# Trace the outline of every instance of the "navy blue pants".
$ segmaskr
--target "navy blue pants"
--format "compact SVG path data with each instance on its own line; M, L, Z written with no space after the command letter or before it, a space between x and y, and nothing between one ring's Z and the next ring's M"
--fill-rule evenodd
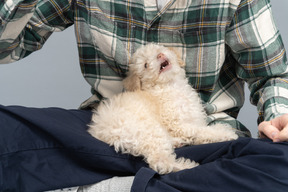
M91 117L91 111L69 110L54 108L38 109L13 106L9 107L0 106L0 191L15 191L28 192L41 191L90 184L116 176L123 176L136 175L131 191L137 192L146 191L160 192L167 191L221 192L226 191L241 192L245 191L278 192L288 192L288 143L273 143L269 140L261 140L246 138L241 138L236 141L185 147L176 150L177 155L186 157L198 161L201 165L195 168L165 175L159 175L148 167L142 160L142 158L129 155L117 154L113 148L89 135L86 130Z

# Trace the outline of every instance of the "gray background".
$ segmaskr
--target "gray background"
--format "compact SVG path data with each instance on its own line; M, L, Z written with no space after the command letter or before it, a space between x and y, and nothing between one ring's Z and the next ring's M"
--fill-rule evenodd
M54 33L49 39L41 50L36 52L24 59L15 63L7 65L0 65L0 104L5 105L19 105L33 107L59 107L69 109L74 109L79 107L80 103L90 96L90 87L81 74L78 60L78 56L76 42L73 27L71 27L60 33ZM285 45L288 46L288 26L287 24L288 16L287 10L288 6L288 0L271 0L275 21L281 33ZM251 105L249 101L249 92L246 86L246 99L245 104L239 115L239 120L251 130L253 137L257 136L257 114L256 107Z

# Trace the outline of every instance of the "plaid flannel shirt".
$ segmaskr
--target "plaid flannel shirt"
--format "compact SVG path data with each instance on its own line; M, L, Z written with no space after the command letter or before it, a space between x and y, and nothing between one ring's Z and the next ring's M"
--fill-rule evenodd
M61 31L74 24L78 46L81 69L84 77L91 84L93 95L82 104L82 108L123 91L122 79L127 71L131 54L139 47L150 42L158 43L167 46L177 48L186 64L186 73L191 85L199 92L208 115L208 123L226 122L239 129L239 135L249 135L249 131L235 119L244 102L244 82L248 82L251 93L251 102L257 106L259 113L259 121L268 120L288 112L288 85L287 62L285 50L281 38L272 18L269 0L171 0L159 10L156 0L55 0L5 0L0 2L0 63L8 63L18 60L41 48L49 36L55 31Z

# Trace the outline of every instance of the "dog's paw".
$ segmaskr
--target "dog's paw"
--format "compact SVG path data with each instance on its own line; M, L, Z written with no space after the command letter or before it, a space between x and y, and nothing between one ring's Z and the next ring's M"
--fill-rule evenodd
M179 148L187 145L189 144L182 139L183 138L174 137L173 136L172 141L173 148Z
M229 125L218 124L214 126L217 126L218 130L220 133L219 137L214 138L217 139L219 142L224 141L229 141L238 139L238 135L236 133L236 129L233 129L230 125Z
M172 162L169 162L164 160L160 162L156 162L158 163L151 165L150 163L150 167L154 170L160 174L167 174L173 172L177 172L182 170L189 169L193 168L199 165L199 164L194 161L188 160L190 159L180 158L176 159Z
M215 124L210 127L211 133L211 142L221 142L234 140L238 139L238 135L236 133L236 129L233 129L230 125L224 124ZM209 132L208 133L209 135Z
M238 139L238 135L236 134L234 130L232 130L228 131L225 135L223 135L222 141L229 141Z
M174 165L173 172L182 171L180 170L190 169L198 166L200 164L194 161L189 160L191 159L186 159L182 157L177 159L176 160L176 161Z
M232 128L230 125L220 124L213 124L215 125L208 126L198 131L197 136L194 138L193 143L194 144L204 144L220 142L235 140L239 137L238 136L236 133L237 130Z

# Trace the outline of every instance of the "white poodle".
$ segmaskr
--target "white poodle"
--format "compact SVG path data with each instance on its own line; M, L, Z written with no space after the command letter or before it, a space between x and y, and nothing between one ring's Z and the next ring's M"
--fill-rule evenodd
M185 76L184 65L179 56L172 50L163 46L153 44L149 44L138 49L132 57L132 61L129 67L129 71L126 79L124 79L124 86L127 91L101 103L93 115L92 122L89 126L89 133L96 138L102 141L114 146L117 152L127 153L137 156L143 156L148 165L160 174L164 174L194 167L199 164L183 157L176 159L174 148L186 145L210 143L237 139L238 137L235 132L230 126L222 124L207 126L205 113L197 93L189 84Z

